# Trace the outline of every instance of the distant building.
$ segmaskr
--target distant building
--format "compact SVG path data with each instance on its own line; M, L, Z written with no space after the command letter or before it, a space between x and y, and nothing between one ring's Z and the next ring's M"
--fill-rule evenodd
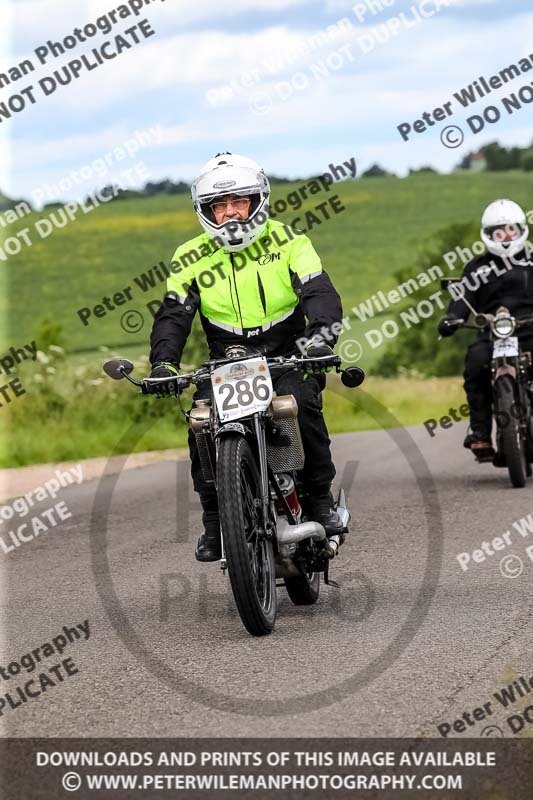
M466 155L458 168L460 170L466 170L474 172L479 172L486 171L487 167L487 161L483 153L479 152L473 152Z
M485 157L482 153L478 152L471 154L470 162L470 170L476 172L486 171L487 166L487 162Z

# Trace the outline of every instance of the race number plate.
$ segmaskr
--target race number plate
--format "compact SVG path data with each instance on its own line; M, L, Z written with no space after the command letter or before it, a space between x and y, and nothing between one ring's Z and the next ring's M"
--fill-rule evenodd
M224 422L241 418L257 412L266 410L270 404L273 396L273 387L269 369L265 358L258 357L236 363L225 365L216 369L213 373L211 378L214 396L218 411L220 420Z
M493 351L493 358L518 356L519 351L518 348L518 337L507 337L509 338L497 340L494 344Z

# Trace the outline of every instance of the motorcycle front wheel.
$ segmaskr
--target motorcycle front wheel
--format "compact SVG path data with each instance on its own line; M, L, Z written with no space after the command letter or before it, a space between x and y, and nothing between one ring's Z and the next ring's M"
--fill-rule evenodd
M520 419L516 419L516 408L520 406L516 403L515 392L515 384L512 378L505 376L498 379L496 385L496 392L497 408L505 421L499 432L501 445L513 487L522 488L526 485L527 467L525 448L520 425Z
M260 533L261 523L261 479L254 456L248 443L242 436L223 436L220 442L217 463L217 478L219 514L230 581L238 612L247 631L254 636L261 636L271 633L274 627L277 611L276 576L272 541Z

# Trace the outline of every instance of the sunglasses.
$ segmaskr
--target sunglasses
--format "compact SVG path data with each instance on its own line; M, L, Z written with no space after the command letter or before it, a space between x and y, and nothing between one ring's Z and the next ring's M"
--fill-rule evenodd
M236 197L238 198L231 199L224 201L217 201L212 203L211 207L214 213L220 213L225 211L228 205L230 205L236 210L240 212L247 210L250 203L250 198L246 197Z

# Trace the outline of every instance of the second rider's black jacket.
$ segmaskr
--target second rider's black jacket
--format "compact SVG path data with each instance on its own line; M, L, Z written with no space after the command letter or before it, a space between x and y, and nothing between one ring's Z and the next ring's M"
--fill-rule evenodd
M479 313L495 314L500 306L505 306L516 318L533 315L533 251L525 250L511 258L505 259L486 253L471 260L464 269L460 284L455 284L455 292L458 286L470 305ZM446 316L459 319L467 319L471 311L461 298L450 302Z

